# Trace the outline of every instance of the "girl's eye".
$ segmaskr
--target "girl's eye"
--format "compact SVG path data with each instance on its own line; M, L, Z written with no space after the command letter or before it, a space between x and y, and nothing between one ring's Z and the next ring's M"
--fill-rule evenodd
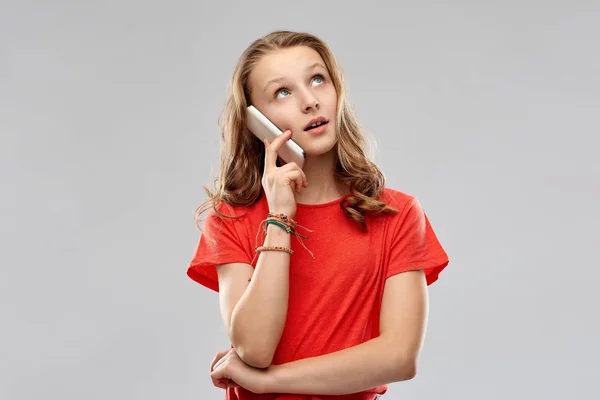
M275 98L282 98L278 96L281 93L287 93L289 96L290 92L287 89L283 88L279 88L275 93ZM323 83L324 83L324 77L320 74L318 74L313 77L313 81L317 80L319 81L318 83L319 85ZM283 96L286 97L288 96Z
M275 93L275 97L277 98L281 98L277 96L279 95L277 94L282 93L288 93L289 95L289 91L287 89L281 88L282 89L278 89Z
M324 78L323 76L319 74L320 75L315 75L314 79L315 78L316 78L320 80L322 84L324 82Z

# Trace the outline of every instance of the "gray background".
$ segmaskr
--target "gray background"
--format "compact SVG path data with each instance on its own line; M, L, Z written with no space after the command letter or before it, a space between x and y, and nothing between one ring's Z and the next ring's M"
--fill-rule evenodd
M235 60L252 40L277 28L315 32L331 46L348 79L350 99L361 122L377 145L372 155L386 175L389 186L418 196L452 262L430 289L431 305L429 328L416 379L391 385L385 399L591 399L599 397L598 255L599 182L598 146L600 5L593 1L375 2L368 6L347 2L288 2L114 1L3 1L0 16L0 172L1 176L0 389L1 399L220 399L224 392L211 386L208 371L211 358L228 344L219 314L217 294L189 280L185 274L199 235L192 214L205 197L201 185L211 184L218 165L217 120Z

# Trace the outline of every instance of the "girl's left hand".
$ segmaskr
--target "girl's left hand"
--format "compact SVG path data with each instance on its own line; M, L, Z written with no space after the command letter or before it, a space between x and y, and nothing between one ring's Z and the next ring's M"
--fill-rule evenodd
M232 381L236 384L256 394L263 394L265 389L267 374L267 370L252 367L244 363L239 356L233 347L221 358L216 362L210 374L213 383L218 382L222 382L228 379Z

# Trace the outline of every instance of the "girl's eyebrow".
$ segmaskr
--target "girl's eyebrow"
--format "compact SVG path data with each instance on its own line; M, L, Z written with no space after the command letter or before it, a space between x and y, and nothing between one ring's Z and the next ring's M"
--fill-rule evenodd
M283 78L285 77L278 77L267 81L267 82L264 87L263 92L266 92L268 86L273 83L279 82L285 79ZM317 61L310 65L305 69L307 71L313 69L318 66L324 68L322 69L326 69L326 67L321 63Z

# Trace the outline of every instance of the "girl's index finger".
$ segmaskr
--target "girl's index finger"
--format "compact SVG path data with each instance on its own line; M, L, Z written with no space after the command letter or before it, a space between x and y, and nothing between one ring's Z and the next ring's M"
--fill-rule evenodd
M265 168L275 167L278 154L279 150L283 145L291 136L291 130L286 130L280 135L275 138L272 143L267 140L269 139L264 139L267 146L265 150Z

